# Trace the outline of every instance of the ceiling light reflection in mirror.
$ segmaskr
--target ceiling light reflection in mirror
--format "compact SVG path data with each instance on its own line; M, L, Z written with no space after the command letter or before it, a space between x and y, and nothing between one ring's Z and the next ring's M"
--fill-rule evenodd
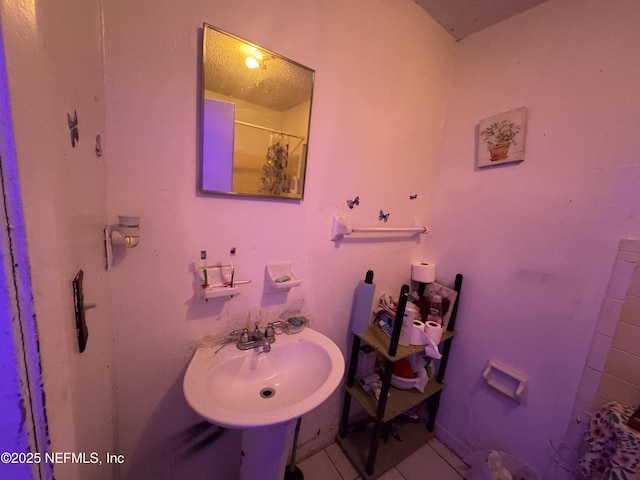
M201 189L206 192L240 195L301 199L303 195L314 77L314 71L277 54L205 24L203 28L203 71L202 152Z

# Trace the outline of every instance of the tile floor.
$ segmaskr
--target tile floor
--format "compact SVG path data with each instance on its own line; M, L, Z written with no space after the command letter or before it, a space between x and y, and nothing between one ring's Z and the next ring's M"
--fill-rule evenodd
M380 480L459 480L463 479L468 468L452 451L434 437L410 456L379 477ZM303 473L305 480L358 480L362 478L351 464L338 444L334 443L299 463L298 466Z

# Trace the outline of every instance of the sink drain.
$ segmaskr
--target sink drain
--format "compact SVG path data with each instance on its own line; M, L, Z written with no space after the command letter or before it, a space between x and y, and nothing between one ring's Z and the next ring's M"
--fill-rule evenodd
M269 387L264 387L260 392L260 396L263 398L270 398L274 396L275 395L275 391L273 388Z

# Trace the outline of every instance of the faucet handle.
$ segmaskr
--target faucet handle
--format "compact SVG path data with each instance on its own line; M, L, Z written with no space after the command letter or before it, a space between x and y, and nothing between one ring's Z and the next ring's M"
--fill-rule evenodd
M244 329L236 330L231 332L230 335L234 337L239 336L240 343L241 342L248 342L249 340L249 336L248 329L246 328L242 328Z
M275 337L275 329L273 324L272 323L268 323L266 328L265 331L265 337L266 337L271 340L272 339Z

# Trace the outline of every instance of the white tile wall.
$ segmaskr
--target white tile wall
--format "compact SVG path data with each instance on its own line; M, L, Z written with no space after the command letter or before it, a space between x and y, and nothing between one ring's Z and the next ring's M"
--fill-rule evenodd
M605 297L601 310L598 322L596 327L596 331L610 337L614 334L617 324L620 318L624 303L624 301Z
M632 296L628 296L621 308L620 321L627 324L640 326L640 295L634 295Z
M597 332L594 336L590 352L587 361L587 366L600 372L604 371L605 364L607 360L613 337Z
M621 300L625 298L627 290L629 286L632 275L635 268L635 263L628 262L617 258L614 267L607 291L606 297Z
M612 271L587 360L574 405L574 416L570 421L559 451L561 458L557 458L555 467L547 475L554 480L563 480L571 477L566 473L573 470L578 459L589 419L588 412L592 412L608 401L619 400L635 405L640 404L640 265L640 239L622 239L619 245L619 250Z
M620 241L619 248L620 252L623 253L635 254L635 258L628 261L638 262L640 259L640 241L637 239L623 239Z
M640 385L640 356L633 355L616 349L612 349L609 354L604 368L605 372L615 375L626 381L636 385Z
M640 274L639 276L640 267L636 266L632 275L627 294L627 296L633 296L637 297L640 296Z
M640 351L640 327L620 321L613 336L612 347L628 353L634 353Z
M616 376L605 373L602 377L598 391L598 398L603 399L605 403L612 401L620 401L634 406L638 405L640 397L640 386L627 382ZM599 405L594 405L594 409L603 404L598 400Z
M594 405L596 407L607 401L619 400L635 406L640 403L640 268L638 264L639 258L637 242L626 240L620 244L625 250L619 253L616 267L619 271L617 282L631 272L628 278L628 286L624 295L624 301L620 310L619 319L612 334L611 343L604 366L603 373L596 395L597 399ZM600 360L602 352L592 352L595 360ZM620 294L625 286L621 284L614 287L621 289L615 294ZM634 266L632 268L617 265L623 263Z
M586 401L588 403L593 400L599 384L601 378L602 372L601 372L589 367L584 369L582 378L579 387L577 395L578 399Z

